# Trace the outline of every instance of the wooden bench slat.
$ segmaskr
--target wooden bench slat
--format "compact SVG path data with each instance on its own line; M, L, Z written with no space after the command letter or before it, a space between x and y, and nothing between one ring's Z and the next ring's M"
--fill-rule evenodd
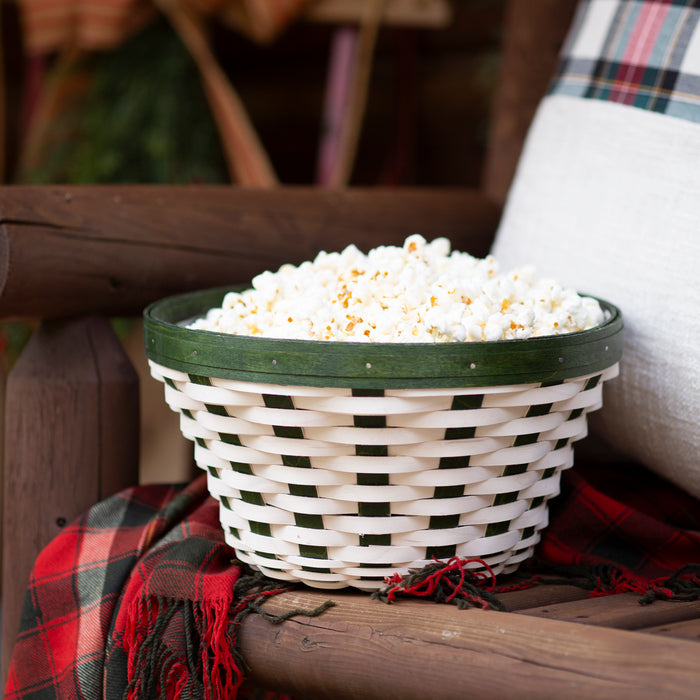
M65 321L47 321L40 325L8 376L4 452L3 562L2 679L6 677L30 572L36 555L62 528L90 506L114 492L138 482L138 414L139 391L138 378L119 341L105 318L93 316Z
M389 606L366 596L332 592L294 591L271 598L263 608L277 615L293 608L311 609L329 598L338 604L316 618L296 617L276 626L256 615L247 616L240 629L239 646L250 667L250 677L262 686L312 698L423 699L427 697L455 698L550 697L582 698L659 697L695 698L700 684L700 667L697 663L698 645L688 641L515 614L471 609L461 611L452 606L405 599Z
M522 614L555 620L570 621L588 625L604 626L630 630L641 629L700 617L700 601L685 602L681 601L656 601L650 605L639 605L640 595L632 593L622 594L568 602L549 604L520 611Z
M499 594L498 597L505 606L508 611L521 611L532 608L536 608L547 605L587 599L589 592L579 587L564 585L536 585L531 588Z
M696 619L683 621L649 628L644 630L646 633L658 635L662 635L684 639L692 640L699 644L698 649L700 655L700 616Z
M262 271L313 258L321 250L339 250L352 243L365 250L380 244L400 244L410 234L421 233L428 239L447 235L455 247L481 257L488 251L501 209L480 194L466 189L353 189L333 191L310 187L288 187L271 190L246 189L229 186L88 186L65 187L5 186L0 203L0 318L61 316L98 311L115 315L138 314L151 301L177 292L230 284L245 284Z

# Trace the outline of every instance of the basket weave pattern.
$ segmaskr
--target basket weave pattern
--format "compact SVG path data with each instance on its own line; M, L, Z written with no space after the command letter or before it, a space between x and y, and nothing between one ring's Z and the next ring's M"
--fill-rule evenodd
M274 385L204 377L165 367L150 361L152 375L164 383L166 401L180 416L182 434L195 443L195 461L207 472L210 492L220 503L220 517L227 543L236 549L237 556L269 576L324 588L355 587L365 589L378 588L387 576L452 556L483 559L496 572L509 573L532 554L548 518L548 500L558 494L561 471L573 465L573 442L586 435L586 413L601 407L602 383L618 374L617 363L604 371L547 384L534 383L487 387L377 390Z

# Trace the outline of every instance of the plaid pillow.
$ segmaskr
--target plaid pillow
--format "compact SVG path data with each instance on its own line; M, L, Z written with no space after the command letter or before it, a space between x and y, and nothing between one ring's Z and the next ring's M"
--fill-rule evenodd
M613 302L621 308L625 319L625 339L620 378L606 386L603 410L590 421L591 429L618 449L695 495L700 497L700 285L697 281L700 247L700 0L581 0L562 50L557 72L531 126L492 252L505 267L529 263L561 282Z
M586 0L580 4L566 42L550 93L615 102L694 121L700 123L700 3L696 0L677 0L650 2L635 0Z

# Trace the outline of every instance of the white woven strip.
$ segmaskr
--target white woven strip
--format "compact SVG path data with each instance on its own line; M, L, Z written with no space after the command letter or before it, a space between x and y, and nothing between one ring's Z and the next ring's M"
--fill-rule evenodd
M444 429L457 427L461 428L468 427L475 427L500 424L523 417L527 410L528 406L515 406L504 408L483 408L463 410L445 410L426 413L393 415L386 415L387 427L422 428L435 428Z

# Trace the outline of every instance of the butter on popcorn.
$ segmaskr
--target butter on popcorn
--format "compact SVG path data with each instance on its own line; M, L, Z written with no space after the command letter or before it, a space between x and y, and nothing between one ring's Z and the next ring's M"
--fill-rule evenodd
M479 259L461 251L451 251L451 243L445 238L438 238L429 243L418 234L407 237L402 247L380 246L364 254L352 244L340 252L320 252L315 259L296 266L285 264L276 272L264 272L253 279L251 290L227 293L220 308L213 309L188 327L231 334L307 340L366 342L441 342L509 340L567 333L588 329L604 322L604 313L595 298L583 297L550 279L538 279L532 266L518 268L506 274L499 274L497 261L491 256Z

